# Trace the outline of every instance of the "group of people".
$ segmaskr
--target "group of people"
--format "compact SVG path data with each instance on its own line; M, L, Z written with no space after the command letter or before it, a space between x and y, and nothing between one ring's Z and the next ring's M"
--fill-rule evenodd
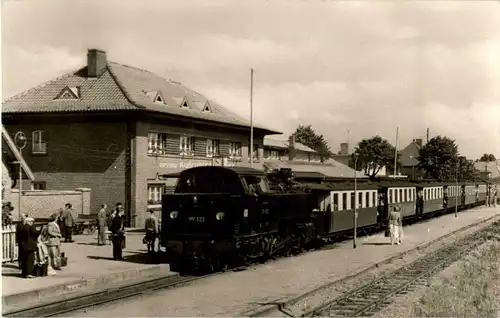
M108 228L112 234L113 254L113 260L123 260L122 251L125 246L125 223L124 208L122 203L118 202L114 208L108 216L107 211L107 204L102 204L100 209L97 214L98 234L98 245L101 246L106 245L106 228Z
M21 221L16 228L16 238L18 246L18 258L22 276L24 278L32 278L36 277L35 272L35 264L47 265L47 274L51 275L55 275L57 270L61 270L60 246L62 237L61 230L58 223L59 217L59 213L55 213L50 216L48 224L44 225L39 232L34 225L34 219L24 214L21 215Z
M98 233L98 245L101 246L106 245L106 233L108 228L111 233L113 249L113 260L123 260L122 251L125 247L125 216L123 204L118 202L109 215L107 212L107 205L103 203L97 215ZM159 223L157 218L154 214L154 210L147 210L150 214L145 222L145 226L146 234L143 240L144 244L147 244L148 253L155 251L155 244L159 234Z

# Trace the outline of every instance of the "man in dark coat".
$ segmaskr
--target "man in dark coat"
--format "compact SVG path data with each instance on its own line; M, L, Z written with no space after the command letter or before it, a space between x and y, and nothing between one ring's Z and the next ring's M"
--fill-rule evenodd
M123 213L124 215L123 207L121 203L117 203L116 213L113 218L111 222L111 229L113 240L112 238L113 248L113 258L116 260L123 260L122 253L122 242L124 239L124 226Z
M35 263L35 253L37 249L37 239L39 234L34 225L34 219L29 217L26 220L26 224L19 229L19 239L21 254L19 257L21 261L22 267L22 277L27 278L33 278L34 267Z
M72 239L73 224L74 222L73 218L74 210L73 211L72 206L69 202L65 204L65 208L63 211L62 217L64 222L65 228L64 235L65 233L65 242L74 242Z
M23 213L21 215L20 221L21 222L16 225L16 243L18 247L18 257L19 269L22 269L22 260L21 256L22 252L22 246L20 240L21 236L20 232L22 231L22 228L26 226L26 222L27 214Z

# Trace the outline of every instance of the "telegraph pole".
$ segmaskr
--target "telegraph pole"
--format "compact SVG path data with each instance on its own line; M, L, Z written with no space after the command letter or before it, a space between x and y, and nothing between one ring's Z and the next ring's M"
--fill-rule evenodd
M456 188L458 191L458 185L459 167L459 162L457 159L456 170ZM455 207L455 218L459 217L458 216L458 195L456 195L455 198L456 198Z
M394 167L394 176L396 176L397 170L397 165L398 149L398 145L399 131L399 127L397 127L396 138L395 150Z
M253 155L254 151L253 142L253 96L253 68L251 68L251 72L250 99L250 167L253 168Z
M358 204L357 199L358 199L357 192L357 155L358 154L354 153L354 204L353 225L353 232L354 230L353 237L353 248L355 249L357 245L356 246L357 232L357 208Z

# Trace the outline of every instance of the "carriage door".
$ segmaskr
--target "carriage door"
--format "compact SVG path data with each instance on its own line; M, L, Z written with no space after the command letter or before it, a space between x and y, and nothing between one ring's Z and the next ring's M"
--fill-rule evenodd
M417 187L416 190L417 194L416 201L416 215L418 216L423 214L424 206L424 191L423 187Z
M389 197L388 193L389 193L388 188L383 188L378 191L378 204L377 209L378 215L377 220L380 225L385 225L388 219L389 205Z

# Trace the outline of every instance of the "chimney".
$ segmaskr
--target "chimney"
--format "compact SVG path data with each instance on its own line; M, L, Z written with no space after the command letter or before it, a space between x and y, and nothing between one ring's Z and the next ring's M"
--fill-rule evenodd
M422 147L422 139L414 139L414 142L420 147Z
M289 162L290 161L294 160L296 154L295 143L295 135L291 135L289 138L288 155Z
M96 49L89 49L88 52L87 57L87 61L88 77L95 78L100 76L105 71L107 64L107 60L106 53L107 52Z
M340 146L340 155L348 155L349 153L348 154L349 144L347 143L341 143Z

